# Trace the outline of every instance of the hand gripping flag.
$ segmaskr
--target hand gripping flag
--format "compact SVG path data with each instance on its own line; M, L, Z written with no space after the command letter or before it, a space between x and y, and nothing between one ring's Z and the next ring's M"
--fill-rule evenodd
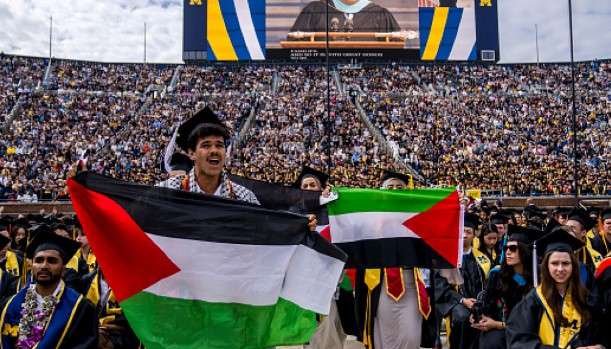
M301 215L267 209L223 198L127 183L92 173L82 173L68 181L72 203L104 274L122 307L131 326L147 348L263 348L279 345L301 344L308 341L317 326L315 313L327 314L344 265L345 255L318 235L307 230L307 219Z

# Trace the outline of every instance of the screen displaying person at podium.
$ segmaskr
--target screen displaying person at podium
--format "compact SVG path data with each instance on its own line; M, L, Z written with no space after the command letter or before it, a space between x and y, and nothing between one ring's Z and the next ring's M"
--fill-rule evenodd
M324 32L327 30L326 17L327 6L329 13L329 32L369 32L382 33L399 32L401 29L397 21L391 12L387 9L377 4L373 1L363 0L316 0L311 2L302 9L289 32ZM325 40L325 37L318 37L317 40ZM374 36L368 40L377 40Z

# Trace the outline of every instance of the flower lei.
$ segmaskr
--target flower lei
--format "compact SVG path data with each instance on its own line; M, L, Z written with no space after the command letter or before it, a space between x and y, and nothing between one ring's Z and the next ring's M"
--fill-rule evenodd
M35 285L31 285L28 289L23 303L21 309L21 318L19 324L19 333L16 345L16 348L21 349L30 349L40 342L43 336L47 324L57 303L57 299L52 295L43 297L42 308L41 310L37 310L37 298L35 290Z

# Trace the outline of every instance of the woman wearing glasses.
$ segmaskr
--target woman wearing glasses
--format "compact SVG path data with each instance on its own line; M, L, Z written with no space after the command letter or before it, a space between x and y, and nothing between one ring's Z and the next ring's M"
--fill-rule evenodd
M532 288L531 268L532 262L532 256L530 250L530 246L532 242L540 232L536 230L527 229L516 225L509 225L508 230L509 237L506 245L505 258L501 265L496 267L491 270L483 299L483 314L480 319L473 319L472 327L481 331L479 348L506 349L505 327L509 315L517 303L519 303Z

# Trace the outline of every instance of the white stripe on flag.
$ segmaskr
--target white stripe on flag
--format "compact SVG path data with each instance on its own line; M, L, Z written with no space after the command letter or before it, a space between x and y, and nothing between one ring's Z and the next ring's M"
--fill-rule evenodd
M328 315L331 300L344 265L340 260L319 253L303 245L253 245L222 243L173 238L147 234L180 269L180 272L160 281L145 290L151 293L173 298L197 300L220 303L236 303L254 305L274 305L280 296L306 309Z
M332 299L340 279L343 270L344 262L329 256L321 254L310 248L303 245L299 245L291 259L284 282L284 286L281 295L282 298L289 300L303 308L312 310L321 314L328 314L330 309Z
M331 231L332 243L343 243L364 240L389 238L406 237L419 238L419 236L402 224L404 222L411 217L417 215L417 213L394 212L358 212L329 216L329 223Z
M458 30L449 58L449 60L467 60L476 42L475 12L475 8L462 8L462 15Z
M252 60L261 60L265 59L261 46L258 39L252 18L252 16L249 5L248 0L233 0L242 34Z

